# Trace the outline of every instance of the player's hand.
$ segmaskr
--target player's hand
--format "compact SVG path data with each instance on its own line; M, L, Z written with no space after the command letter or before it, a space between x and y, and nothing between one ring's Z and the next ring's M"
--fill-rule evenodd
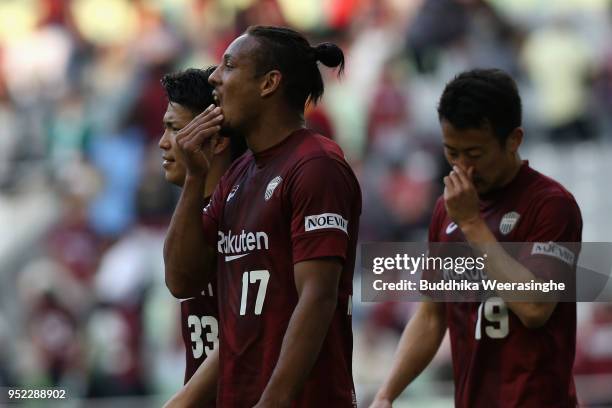
M219 132L221 123L223 119L221 108L211 105L205 110L199 114L186 126L179 131L176 136L176 140L179 152L185 164L187 173L191 175L205 175L210 165L210 153L206 153L206 142L214 135Z
M387 399L376 399L370 404L369 408L392 408L392 402Z
M460 228L466 224L480 220L478 195L474 185L471 179L473 168L468 169L467 173L458 166L453 166L453 169L448 176L444 177L444 181L445 187L443 196L447 213L449 216Z

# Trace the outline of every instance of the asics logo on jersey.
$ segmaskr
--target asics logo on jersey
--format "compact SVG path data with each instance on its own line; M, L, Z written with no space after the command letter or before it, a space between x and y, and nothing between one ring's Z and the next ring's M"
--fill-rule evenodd
M228 195L226 201L227 202L229 202L233 197L236 193L239 187L239 185L234 185L232 189Z
M263 249L269 249L269 240L267 234L264 232L247 232L243 230L238 234L233 234L231 230L226 235L222 231L218 231L218 253L227 255L225 257L226 262L228 262L248 255L251 251Z
M337 214L333 213L323 213L323 214L307 216L305 218L305 232L321 229L325 229L329 228L338 229L348 234L347 229L348 221L341 216Z
M453 222L452 222L447 226L446 230L446 234L449 235L457 228L457 224Z

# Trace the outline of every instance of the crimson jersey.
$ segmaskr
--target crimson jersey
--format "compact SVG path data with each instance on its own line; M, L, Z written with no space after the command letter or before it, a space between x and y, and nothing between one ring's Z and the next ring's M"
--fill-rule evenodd
M457 407L573 407L577 404L572 373L575 351L576 321L576 304L569 302L559 302L547 323L541 328L527 329L498 296L481 303L446 303L446 313L451 343L455 389L455 403ZM582 222L579 208L572 195L558 183L529 167L528 162L524 162L515 178L505 188L480 198L480 213L499 242L581 242ZM560 270L575 273L575 263L570 266L551 256L532 250L533 245L528 245L518 255L516 259L538 277L546 280L552 278L547 271ZM466 242L463 234L447 215L442 196L436 203L429 232L429 242Z
M216 294L216 276L213 276L203 289L198 296L180 300L181 316L181 329L182 337L185 348L185 359L186 363L185 367L184 382L186 384L194 374L206 358L218 347L219 339L218 314L218 308ZM214 407L215 403L214 402L201 406L206 407ZM208 198L204 204L208 203Z
M351 314L352 284L361 200L358 182L336 143L307 129L303 129L293 133L276 146L256 154L249 152L236 161L224 176L203 215L204 228L210 244L214 244L218 251L218 281L220 324L220 371L217 405L225 407L252 407L260 398L276 365L285 333L298 299L294 278L294 264L305 260L328 257L340 258L343 263L336 310L317 360L302 389L291 406L298 407L328 406L339 407L356 406L352 376L352 333Z
M181 300L180 304L181 308L181 328L182 336L185 347L186 366L184 380L186 384L204 360L212 351L218 347L219 336L217 300L215 296L216 286L216 280L210 282L198 296Z

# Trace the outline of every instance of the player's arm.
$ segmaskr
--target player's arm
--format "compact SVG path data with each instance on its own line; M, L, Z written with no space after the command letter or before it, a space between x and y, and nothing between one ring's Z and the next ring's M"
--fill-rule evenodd
M219 371L219 350L217 347L203 362L191 378L164 406L164 408L182 408L197 407L214 400L216 396Z
M292 400L302 387L317 359L335 311L337 304L339 281L342 269L342 264L339 259L330 258L304 261L294 264L294 276L299 299L290 320L283 341L278 361L270 379L256 407L282 407L289 406Z
M487 254L485 263L488 277L499 282L514 283L537 281L542 281L523 265L508 254L499 243L483 220L468 222L461 228L471 246ZM517 316L526 328L537 328L543 326L551 316L557 304L557 299L551 295L547 295L545 301L531 302L519 302L510 300L507 294L502 291L497 292L507 305ZM543 298L545 294L536 294Z
M185 181L179 201L173 214L165 240L164 245L165 283L172 295L178 298L184 298L197 295L208 279L207 271L211 273L215 271L215 253L205 240L205 232L201 223L202 211L205 203L202 197L204 186L199 180L188 176Z
M444 337L446 330L445 304L427 301L422 303L405 328L399 343L390 372L377 393L370 408L389 408L393 402L414 379L424 370L434 357Z
M202 149L203 142L219 131L219 124L222 119L219 110L210 107L197 116L186 126L177 133L176 140L186 167L186 179L179 200L172 217L164 245L165 278L167 287L175 297L182 298L195 296L208 279L207 273L214 273L215 252L206 242L204 230L201 223L204 200L202 193L205 189L206 175L209 165L208 161Z
M284 336L278 361L257 407L286 407L302 388L319 356L320 351L337 307L340 279L349 251L349 234L358 234L358 221L350 216L360 210L360 191L356 180L348 167L332 157L325 156L303 161L287 178L283 191L291 209L291 235L294 266L294 280L298 296L298 302L293 312ZM344 225L328 225L322 228L307 228L307 220L316 215L332 214L345 220Z
M541 280L518 261L513 258L504 250L479 214L478 197L475 189L468 174L456 165L450 175L444 178L445 187L444 194L445 205L448 213L461 229L466 239L471 246L486 253L486 270L489 278L504 283L527 283L532 280L539 281ZM500 296L526 327L531 328L542 327L548 320L556 307L557 301L550 295L542 302L518 302L509 300L507 294L503 292L497 292Z

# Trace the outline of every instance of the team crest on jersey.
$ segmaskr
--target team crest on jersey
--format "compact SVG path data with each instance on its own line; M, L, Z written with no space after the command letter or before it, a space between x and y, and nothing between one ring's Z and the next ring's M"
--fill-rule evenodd
M226 202L229 202L233 197L236 193L239 187L239 184L236 185L235 184L230 192L227 197Z
M516 225L520 217L519 213L513 211L507 213L502 217L499 228L501 233L504 235L508 235L512 231Z
M269 182L266 188L265 195L265 201L268 201L272 196L277 186L281 183L283 179L279 176L277 176Z

